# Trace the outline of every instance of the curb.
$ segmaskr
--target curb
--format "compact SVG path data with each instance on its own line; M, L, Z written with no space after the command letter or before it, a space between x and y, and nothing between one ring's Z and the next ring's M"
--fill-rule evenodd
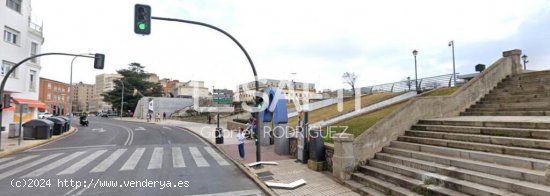
M58 136L59 137L52 138L28 145L20 146L18 146L14 148L0 152L0 158L4 157L20 152L43 145L62 139L63 139L77 132L78 130L79 129L71 125L72 130L70 130Z
M278 195L262 181L252 172L241 163L233 159L224 152L221 148L211 141L204 138L198 134L184 127L179 126L175 126L177 127L191 133L199 138L204 141L205 141L215 148L221 153L232 161L235 166L236 166L260 187L267 195L274 196Z

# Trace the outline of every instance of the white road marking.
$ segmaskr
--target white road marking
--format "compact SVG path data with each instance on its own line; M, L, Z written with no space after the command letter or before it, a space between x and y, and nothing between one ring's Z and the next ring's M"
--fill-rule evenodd
M59 150L75 149L84 148L99 148L108 147L117 146L115 145L95 145L93 146L84 146L70 147L54 148L40 149L36 149L30 150L28 151L37 152L42 151Z
M0 170L13 166L26 161L36 157L39 155L32 155L30 156L29 156L16 160L6 163L2 165L0 165Z
M204 147L205 150L213 157L216 162L219 162L217 163L222 166L231 165L228 162L210 147Z
M81 195L83 192L90 188L91 187L86 185L86 187L85 187L81 190L76 193L75 196Z
M163 147L155 147L151 158L147 169L159 169L162 167L163 155Z
M138 162L143 154L145 150L145 148L137 148L131 156L125 163L121 168L120 171L131 170L133 170L136 166Z
M0 163L3 162L13 159L15 157L8 157L6 158L2 158L0 159Z
M138 127L133 130L139 131L143 131L147 130L143 127Z
M57 175L61 175L72 174L74 173L92 161L107 151L108 150L100 150L93 153L85 158L74 164L62 171L57 174Z
M14 169L12 169L1 174L0 175L0 180L2 180L5 178L15 174L23 171L47 161L57 157L65 153L55 153L57 154L52 154L40 159L29 163Z
M75 187L66 193L65 192L64 196L71 195L72 192L76 191L79 187L77 187L79 186Z
M258 190L244 190L242 191L225 192L219 193L210 194L194 195L191 196L220 196L231 195L242 196L257 195L261 195L263 194L262 191Z
M208 167L209 165L200 152L197 147L189 147L190 152L198 168L199 167Z
M22 178L28 178L37 177L42 175L47 172L60 166L68 162L85 153L87 151L80 151L72 154L47 165L44 167L40 168L21 177Z
M162 127L165 129L172 130L170 127Z
M104 172L124 153L127 149L117 149L116 151L111 154L108 158L104 160L98 165L89 172L91 173L100 172Z
M181 149L180 147L172 147L172 151L173 165L174 168L181 168L185 167L185 164Z

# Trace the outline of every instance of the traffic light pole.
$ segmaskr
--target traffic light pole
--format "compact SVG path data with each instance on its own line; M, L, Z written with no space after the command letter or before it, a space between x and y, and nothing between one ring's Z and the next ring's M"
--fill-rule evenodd
M96 58L92 56L63 53L42 53L44 54L40 54L29 57L21 61L15 65L5 74L0 86L0 96L3 100L4 96L4 92L5 84L6 84L9 77L17 68L28 60L43 56L54 55L72 56L79 57ZM0 108L0 132L2 128L3 130L2 120L2 116L4 105L2 104ZM0 136L0 151L4 150L3 149L1 143L1 134ZM22 132L19 133L22 134Z
M255 80L255 89L257 93L259 90L259 84L256 70L253 62L251 58L243 46L231 35L225 31L219 28L209 24L194 21L178 19L160 17L156 17L152 16L151 19L167 21L179 22L193 24L202 26L210 28L222 33L228 37L233 41L235 42L245 55L248 61L249 62L253 72ZM256 112L255 114L256 122L256 133L255 131L256 139L255 143L256 147L256 160L257 162L261 161L261 151L259 143L260 134L258 129L262 128L260 127L261 123L259 117L260 112ZM255 99L256 104L258 104L258 98Z

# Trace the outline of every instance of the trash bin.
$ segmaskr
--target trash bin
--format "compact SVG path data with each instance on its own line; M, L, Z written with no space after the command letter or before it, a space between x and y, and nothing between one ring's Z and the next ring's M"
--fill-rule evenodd
M223 128L216 128L215 133L215 143L218 144L223 144L224 142L223 134L222 129Z
M310 136L309 134L310 139L308 144L309 150L309 159L311 160L318 161L316 162L324 161L326 160L325 156L325 152L324 143L322 136L322 131L318 128L314 129L311 129L310 132Z
M54 125L54 122L44 119L34 119L32 120L27 122L23 124L24 131L23 133L24 139L47 139L51 137L51 131Z
M65 120L65 124L64 131L65 132L70 130L70 121L69 117L63 116L58 116L58 117L63 119Z
M65 132L65 120L61 118L57 117L50 117L46 119L54 122L53 129L52 131L53 135L59 135L64 132Z

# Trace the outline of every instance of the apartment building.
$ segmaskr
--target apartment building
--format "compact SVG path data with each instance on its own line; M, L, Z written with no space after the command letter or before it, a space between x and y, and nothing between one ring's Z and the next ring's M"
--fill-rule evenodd
M107 112L112 111L112 106L109 104L103 101L104 96L103 98L102 94L107 92L113 90L115 85L115 80L117 80L123 78L123 76L119 74L101 74L96 76L96 80L95 80L93 100L91 106L90 104L89 111L92 112Z
M69 112L70 102L70 86L69 84L54 80L41 77L39 84L40 84L39 99L42 102L46 104L45 111L50 113L54 115L67 115L70 111Z
M73 109L72 110L76 113L84 112L88 112L92 111L91 108L92 102L94 99L95 86L91 84L86 84L82 82L78 82L80 83L75 84L73 88L74 88L73 93L73 106L72 104Z

